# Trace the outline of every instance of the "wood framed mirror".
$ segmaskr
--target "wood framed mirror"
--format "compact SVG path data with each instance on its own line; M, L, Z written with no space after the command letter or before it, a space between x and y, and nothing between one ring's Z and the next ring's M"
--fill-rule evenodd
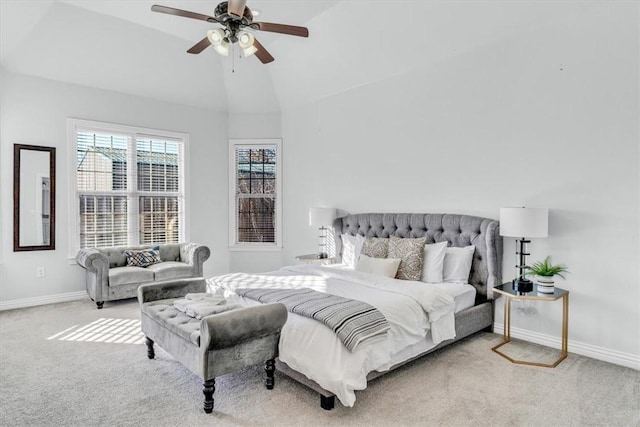
M55 182L56 148L30 145L14 144L14 251L24 251L55 250Z

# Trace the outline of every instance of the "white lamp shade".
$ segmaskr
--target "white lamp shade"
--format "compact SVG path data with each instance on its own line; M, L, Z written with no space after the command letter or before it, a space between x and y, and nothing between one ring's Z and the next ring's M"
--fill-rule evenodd
M337 212L335 208L314 207L309 209L309 225L312 226L324 227L325 226L332 226L333 222L336 217Z
M548 209L546 208L505 207L507 208L500 208L500 235L509 237L534 238L548 237Z

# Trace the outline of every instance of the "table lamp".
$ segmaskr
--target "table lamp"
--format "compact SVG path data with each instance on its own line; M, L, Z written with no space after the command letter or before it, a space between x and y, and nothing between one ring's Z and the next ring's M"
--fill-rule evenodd
M333 225L333 222L336 217L337 212L335 208L314 207L309 209L309 225L319 227L320 233L318 251L318 258L323 259L328 257L327 248L327 228Z
M513 280L513 289L517 292L531 292L533 289L533 282L526 278L525 272L526 268L526 256L530 255L527 251L526 244L532 242L526 238L539 238L548 236L548 208L507 207L505 208L500 208L500 235L508 237L518 237L516 251L516 255L519 255L519 263L515 266L519 271L519 276Z

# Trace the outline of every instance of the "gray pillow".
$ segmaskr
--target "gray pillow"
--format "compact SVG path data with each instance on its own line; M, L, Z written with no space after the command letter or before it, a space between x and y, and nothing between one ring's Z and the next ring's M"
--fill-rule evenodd
M422 275L422 270L424 259L424 248L426 241L426 237L416 238L400 238L392 235L389 240L388 257L401 259L401 261L396 276L397 279L406 280L413 280L417 281L421 279Z
M389 244L389 238L384 238L366 237L365 241L362 248L361 253L369 257L378 258L386 258L387 256Z

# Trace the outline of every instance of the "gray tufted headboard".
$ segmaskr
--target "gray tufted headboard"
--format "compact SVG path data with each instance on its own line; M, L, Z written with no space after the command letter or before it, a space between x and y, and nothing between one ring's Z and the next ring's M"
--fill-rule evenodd
M347 234L386 238L392 235L404 238L414 238L426 236L429 243L448 241L450 246L461 247L472 245L476 247L469 281L477 290L476 304L492 298L492 288L501 283L502 261L502 238L499 233L499 221L492 219L465 215L449 214L363 213L350 215L337 219L334 223L336 254L341 255L341 243L340 234Z

